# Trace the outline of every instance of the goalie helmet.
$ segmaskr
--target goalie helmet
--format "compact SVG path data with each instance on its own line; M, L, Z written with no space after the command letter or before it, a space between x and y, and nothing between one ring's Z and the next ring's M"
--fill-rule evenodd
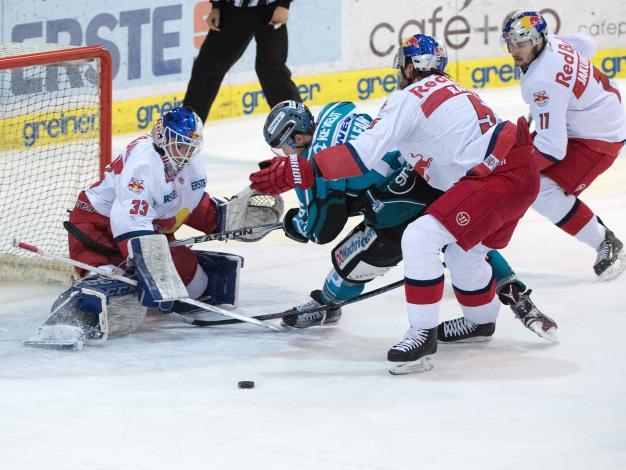
M535 46L539 45L539 41L542 36L547 40L548 29L547 24L544 18L540 13L533 11L520 11L512 14L506 22L502 32L502 40L505 46L512 44L517 45L529 41Z
M156 122L152 130L152 138L155 145L164 151L169 162L178 170L179 170L191 161L192 157L198 153L202 147L203 141L202 131L203 127L202 121L196 113L190 109L185 107L178 107L161 116Z
M303 134L312 135L314 130L314 117L308 108L303 103L291 100L287 100L279 103L272 108L265 122L263 129L264 139L277 155L281 155L294 152L286 152L283 148L294 150L297 148L294 138L296 134Z
M421 34L415 34L405 39L394 57L393 68L399 69L403 69L406 64L407 59L410 59L415 69L419 71L435 71L440 74L444 73L448 60L447 52L443 44L433 37L428 36Z

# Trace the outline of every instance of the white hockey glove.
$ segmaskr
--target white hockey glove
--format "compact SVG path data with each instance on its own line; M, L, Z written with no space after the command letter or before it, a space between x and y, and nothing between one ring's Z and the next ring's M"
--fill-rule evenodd
M229 231L247 227L278 223L280 221L283 211L283 200L280 195L274 196L263 194L250 188L246 188L219 206L220 212L220 231ZM257 241L264 237L267 233L244 235L237 239L239 240L249 242Z

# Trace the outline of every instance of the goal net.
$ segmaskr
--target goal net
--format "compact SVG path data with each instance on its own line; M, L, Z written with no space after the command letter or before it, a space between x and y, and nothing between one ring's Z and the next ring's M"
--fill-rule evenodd
M14 247L13 240L25 242L56 254L68 256L67 237L63 224L80 191L87 188L98 180L111 155L111 62L109 53L101 46L71 47L52 44L0 43L0 231L0 282L28 278L40 281L70 280L71 269Z

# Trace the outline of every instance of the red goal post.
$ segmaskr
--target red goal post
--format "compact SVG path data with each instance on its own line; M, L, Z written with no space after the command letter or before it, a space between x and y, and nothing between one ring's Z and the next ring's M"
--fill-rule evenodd
M72 209L78 193L98 180L111 159L112 69L110 53L102 46L71 47L54 44L0 43L0 230L0 282L28 278L39 280L69 280L67 268L39 259L12 246L13 239L37 245L51 252L67 256L67 235L63 227L68 211Z

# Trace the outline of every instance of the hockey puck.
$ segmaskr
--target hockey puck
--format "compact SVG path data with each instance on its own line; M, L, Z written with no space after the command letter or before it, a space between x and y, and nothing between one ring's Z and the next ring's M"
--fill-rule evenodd
M254 381L239 381L238 384L238 388L243 389L250 389L254 388L255 384Z

